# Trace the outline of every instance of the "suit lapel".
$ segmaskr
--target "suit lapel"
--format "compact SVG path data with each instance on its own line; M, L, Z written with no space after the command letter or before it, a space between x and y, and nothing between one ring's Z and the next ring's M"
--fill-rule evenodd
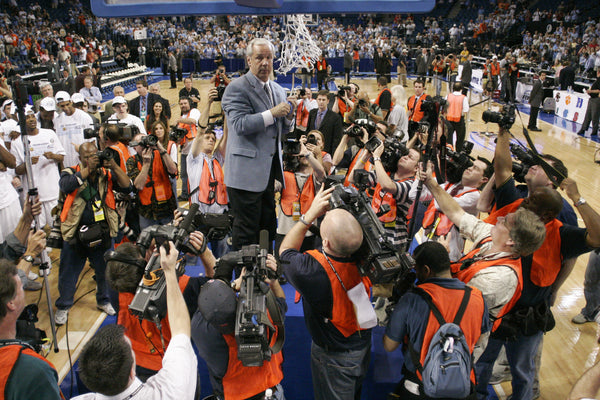
M270 107L270 102L262 84L258 80L255 76L250 77L248 74L253 74L249 71L245 76L245 77L249 84L251 86L257 97L261 99L267 109L271 108ZM275 93L273 93L273 94L275 98Z

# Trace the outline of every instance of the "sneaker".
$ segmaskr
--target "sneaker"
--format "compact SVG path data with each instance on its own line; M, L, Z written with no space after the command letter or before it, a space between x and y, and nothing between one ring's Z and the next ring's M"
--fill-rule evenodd
M31 271L30 271L27 276L29 280L34 281L38 279L39 275Z
M590 319L582 314L583 313L580 313L578 314L572 318L571 322L575 324L582 324L593 321L593 317L592 319Z
M57 309L54 317L56 325L63 325L67 323L68 317L69 309Z
M23 289L29 291L37 291L41 290L42 286L43 285L39 282L34 281L36 280L26 279L23 285Z
M110 303L100 305L99 303L96 308L102 311L111 316L117 315L116 314L116 312Z
M506 368L506 369L499 371L494 372L491 377L489 381L490 386L491 385L495 385L504 382L513 380L510 372L510 368Z

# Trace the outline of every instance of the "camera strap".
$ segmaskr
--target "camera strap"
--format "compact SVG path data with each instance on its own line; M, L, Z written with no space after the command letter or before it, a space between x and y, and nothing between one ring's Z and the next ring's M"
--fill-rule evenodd
M283 322L283 318L281 312L279 308L274 294L270 289L266 296L266 301L267 309L272 320L277 333L277 338L274 344L270 348L273 354L278 353L282 348L284 343L285 337L285 330Z

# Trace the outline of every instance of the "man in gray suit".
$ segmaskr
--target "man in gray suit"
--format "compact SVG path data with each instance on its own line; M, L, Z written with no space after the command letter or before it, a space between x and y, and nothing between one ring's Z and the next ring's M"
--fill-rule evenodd
M542 71L539 75L538 79L534 80L532 89L529 97L529 101L531 109L530 112L530 116L528 124L528 129L532 131L542 131L537 126L537 117L544 98L543 83L546 78L546 72Z
M295 98L286 99L286 92L278 84L269 80L273 70L274 46L265 38L256 38L249 43L246 54L249 72L228 84L223 96L222 106L227 118L229 133L225 159L225 181L230 204L230 210L234 217L232 232L233 249L236 250L245 245L258 243L260 229L265 229L269 231L271 241L275 238L276 220L273 183L275 179L283 182L281 143L281 137L289 132L296 105Z

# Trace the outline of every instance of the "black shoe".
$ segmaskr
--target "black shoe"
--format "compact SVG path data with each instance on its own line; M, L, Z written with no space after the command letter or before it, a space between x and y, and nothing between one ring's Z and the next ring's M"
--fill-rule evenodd
M578 131L576 134L580 136L584 136L585 132L583 131Z
M531 131L538 132L542 131L542 130L536 127L532 127L534 128L527 128Z
M592 132L590 136L598 136L597 132Z
M187 194L182 193L182 194L178 196L177 200L180 201L188 201L189 199L189 195Z

